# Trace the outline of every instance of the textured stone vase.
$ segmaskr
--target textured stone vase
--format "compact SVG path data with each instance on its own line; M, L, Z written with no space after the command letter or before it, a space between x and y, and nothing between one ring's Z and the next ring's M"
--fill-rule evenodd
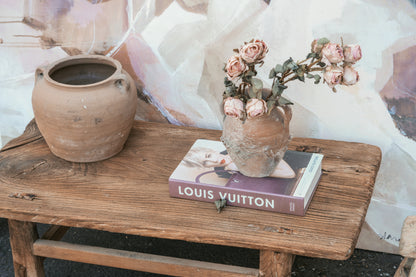
M134 81L122 68L119 62L109 57L94 55L81 55L66 58L58 61L44 68L38 68L36 72L36 80L32 95L32 104L36 122L40 131L53 154L66 160L77 162L90 162L102 160L110 157L121 151L132 127L137 104L137 96Z
M274 108L270 114L252 118L244 121L232 117L226 116L223 127L222 140L231 158L241 173L247 176L254 177L265 177L270 175L283 157L287 149L291 137L289 131L289 125L292 115L291 108L288 106Z

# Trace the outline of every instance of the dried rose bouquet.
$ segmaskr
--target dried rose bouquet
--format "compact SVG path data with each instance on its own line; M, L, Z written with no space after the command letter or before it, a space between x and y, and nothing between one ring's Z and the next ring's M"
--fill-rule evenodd
M290 81L297 80L305 82L305 78L313 79L315 84L320 83L322 73L324 82L336 93L335 85L344 85L348 86L356 84L359 79L358 72L353 68L353 64L361 59L362 55L360 46L355 44L351 45L345 45L330 42L327 38L321 38L313 41L311 45L311 51L304 60L295 62L291 57L282 64L278 64L270 70L269 78L273 80L272 86L270 90L264 89L262 80L254 77L257 75L256 66L263 66L264 59L269 50L267 44L261 40L253 40L246 42L238 49L234 49L235 54L228 61L224 68L227 75L224 80L225 87L225 91L223 95L224 103L224 111L226 115L244 120L270 113L274 107L292 104L289 100L285 99L282 94L287 87L286 83Z

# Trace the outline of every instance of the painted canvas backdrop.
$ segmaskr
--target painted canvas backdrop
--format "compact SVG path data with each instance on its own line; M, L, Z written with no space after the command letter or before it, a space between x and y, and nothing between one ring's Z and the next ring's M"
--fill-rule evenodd
M135 80L138 90L139 107L136 114L136 119L216 129L221 129L223 116L221 108L224 74L222 69L233 49L252 38L260 38L267 42L270 49L264 65L259 72L266 85L271 85L267 76L271 67L291 57L298 61L308 54L311 40L324 36L339 42L341 35L345 43L360 43L364 56L357 66L361 81L355 87L340 87L335 95L323 84L292 82L284 95L294 102L294 117L291 124L292 134L296 136L364 142L379 146L383 152L383 158L369 210L357 247L388 252L397 252L402 222L407 215L416 213L416 186L414 180L416 173L416 76L416 7L407 0L390 1L384 0L310 0L273 0L269 2L249 0L210 1L202 0L117 0L99 1L75 0L53 1L22 1L0 0L0 109L0 131L1 145L22 133L26 124L32 119L31 97L35 69L65 56L83 53L108 55L118 59Z

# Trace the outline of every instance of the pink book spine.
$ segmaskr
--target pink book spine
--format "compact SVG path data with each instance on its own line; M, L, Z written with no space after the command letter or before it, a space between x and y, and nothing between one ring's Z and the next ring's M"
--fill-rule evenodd
M276 195L264 193L259 193L250 191L231 189L230 188L206 184L198 184L170 178L169 181L170 196L174 197L207 202L214 202L221 199L226 199L227 201L226 205L231 206L236 206L262 210L305 216L304 202L304 198L285 195Z

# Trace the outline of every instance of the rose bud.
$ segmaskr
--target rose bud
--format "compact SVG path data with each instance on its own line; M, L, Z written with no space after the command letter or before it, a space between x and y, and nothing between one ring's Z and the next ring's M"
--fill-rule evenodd
M347 86L356 84L359 80L359 75L357 71L349 65L344 67L344 71L342 80L342 84Z
M261 40L255 40L254 42L248 43L244 45L240 48L239 53L243 60L248 63L255 63L259 62L264 58L268 51L268 47L267 47L266 43Z
M328 85L330 88L334 88L334 86L341 83L343 75L343 69L337 66L333 65L326 67L325 71L323 75L325 81Z
M311 51L312 53L316 53L320 54L324 46L324 45L316 43L318 42L318 39L315 39L311 44Z
M343 61L344 55L343 56L343 51L339 44L333 43L328 43L323 47L322 52L322 53L330 62L331 63L338 63L342 61Z
M348 45L344 47L343 52L344 56L344 60L345 62L354 63L361 59L362 55L361 49L359 45Z
M246 109L247 115L248 118L252 118L258 116L260 116L267 112L267 103L263 100L252 98L253 99L249 99L246 105Z
M244 104L241 100L236 98L229 97L224 100L224 113L228 116L234 117L237 118L242 118L244 111Z
M229 80L233 80L243 74L247 67L243 60L242 59L239 55L234 55L228 60L225 70L226 68L227 75Z

